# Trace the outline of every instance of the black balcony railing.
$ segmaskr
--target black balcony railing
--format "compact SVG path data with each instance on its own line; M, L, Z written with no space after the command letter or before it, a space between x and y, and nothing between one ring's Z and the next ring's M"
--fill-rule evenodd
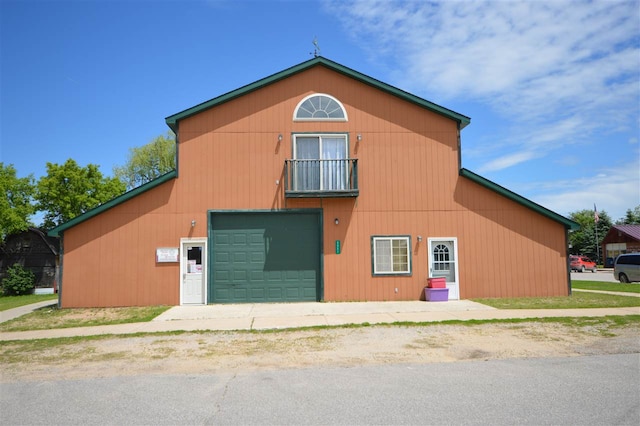
M359 193L358 186L357 159L316 160L300 159L285 160L285 168L284 172L286 197L357 197Z

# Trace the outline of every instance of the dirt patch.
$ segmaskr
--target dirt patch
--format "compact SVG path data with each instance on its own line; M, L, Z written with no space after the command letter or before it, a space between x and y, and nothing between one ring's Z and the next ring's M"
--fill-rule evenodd
M214 332L87 340L40 349L32 349L24 343L14 342L0 345L0 372L2 381L49 380L148 374L177 374L210 373L263 369L298 368L317 366L349 366L370 364L447 362L512 358L549 357L640 352L640 325L634 324L618 327L530 322L517 324L447 325L417 326L385 326L288 331L268 333Z

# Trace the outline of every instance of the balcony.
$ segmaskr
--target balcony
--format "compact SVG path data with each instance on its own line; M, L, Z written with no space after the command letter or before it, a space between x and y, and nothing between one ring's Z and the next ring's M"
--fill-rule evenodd
M359 193L358 186L357 159L314 160L304 159L291 159L285 161L284 179L285 183L285 197L293 198L346 197L357 197Z

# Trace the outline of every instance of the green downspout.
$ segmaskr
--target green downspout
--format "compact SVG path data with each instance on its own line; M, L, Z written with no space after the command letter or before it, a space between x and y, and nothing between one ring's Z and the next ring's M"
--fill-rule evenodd
M458 120L457 125L457 139L458 159L458 170L461 170L462 166L461 149L461 124Z
M569 254L570 256L569 247L569 228L565 228L565 239L566 257L567 279L568 291L568 295L570 296L572 295L571 276L571 272L569 262Z

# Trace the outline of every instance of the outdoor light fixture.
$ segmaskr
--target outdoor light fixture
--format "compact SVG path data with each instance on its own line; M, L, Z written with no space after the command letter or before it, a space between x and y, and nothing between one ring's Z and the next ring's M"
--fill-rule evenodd
M284 135L280 134L278 136L278 141L281 142L283 138L283 136Z
M357 134L357 140L359 143L362 139L362 135L361 134Z
M196 223L196 220L192 220L191 223L191 227L195 227Z
M334 220L335 225L338 225L339 224L339 220L340 219L336 218Z
M418 235L417 238L418 242L421 242L422 240L422 236Z

